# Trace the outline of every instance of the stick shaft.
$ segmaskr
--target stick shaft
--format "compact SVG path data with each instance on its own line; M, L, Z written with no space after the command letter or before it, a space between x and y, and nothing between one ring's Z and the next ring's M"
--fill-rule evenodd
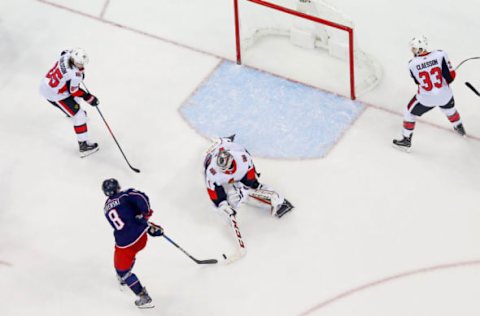
M130 168L132 170L137 173L141 173L139 169L132 166L128 160L114 134L102 113L97 105L95 107L97 110L102 119L108 130L115 142L120 151L126 162ZM90 93L85 83L83 81L82 83L87 93Z
M480 96L480 94L476 88L468 82L465 82L465 85L469 88L478 96Z
M173 245L180 250L191 259L198 264L214 264L218 262L216 259L199 260L195 258L191 255L185 250L176 243L170 238L167 235L163 234L163 237Z
M459 69L461 65L462 65L466 62L470 60L480 59L480 55L479 57L471 57L464 60L460 62L454 70L455 70L455 71Z

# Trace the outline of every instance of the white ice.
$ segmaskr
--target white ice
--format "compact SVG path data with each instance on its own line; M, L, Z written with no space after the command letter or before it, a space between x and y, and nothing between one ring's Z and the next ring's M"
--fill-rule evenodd
M480 218L478 202L480 167L480 99L463 86L464 80L480 86L480 62L473 61L463 65L453 86L459 112L471 137L463 139L455 135L441 111L431 111L417 124L412 154L401 153L390 146L391 139L400 135L403 109L416 90L406 68L410 55L407 44L413 34L427 34L432 48L446 49L453 63L480 54L478 38L480 5L477 0L367 1L337 0L331 2L355 20L358 43L382 63L385 76L377 89L361 97L367 108L325 159L290 161L256 158L263 181L282 191L297 208L279 221L263 212L247 207L240 210L239 222L249 253L233 265L198 266L164 240L150 240L146 249L140 253L134 270L152 295L157 308L140 312L133 304L134 294L118 291L112 263L113 237L102 211L104 197L99 186L104 178L117 177L125 187L134 187L147 192L156 211L153 220L164 226L168 235L198 258L220 257L221 252L232 251L234 244L229 232L212 211L204 186L201 166L203 150L210 144L183 120L177 110L223 59L234 60L233 5L231 0L56 1L57 6L34 0L0 1L0 138L2 147L0 165L0 315L301 315L305 314L338 316L353 315L480 315ZM88 105L90 137L101 145L101 151L86 159L79 159L71 122L38 95L38 83L62 48L83 46L91 56L86 79L89 89L100 97L101 108L132 164L143 171L137 175L129 170L95 110ZM309 63L291 56L296 63Z

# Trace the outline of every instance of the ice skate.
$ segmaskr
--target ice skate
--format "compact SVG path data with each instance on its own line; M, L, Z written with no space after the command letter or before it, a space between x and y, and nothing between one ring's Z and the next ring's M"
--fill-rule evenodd
M80 157L83 158L92 154L98 151L99 149L98 144L96 143L91 143L87 141L82 141L84 142L79 142L79 145Z
M466 137L466 133L464 128L463 125L464 124L458 124L458 125L454 127L454 131L461 136Z
M138 294L138 298L139 299L135 300L135 305L139 308L144 309L149 308L153 308L154 306L152 302L152 300L148 293L147 294L146 288L143 288L141 292Z
M398 149L405 152L409 153L411 148L411 136L409 137L404 137L400 140L394 139L393 142L393 146Z
M283 203L280 205L278 207L275 213L275 216L279 218L280 218L287 213L291 211L294 207L287 199L284 199Z

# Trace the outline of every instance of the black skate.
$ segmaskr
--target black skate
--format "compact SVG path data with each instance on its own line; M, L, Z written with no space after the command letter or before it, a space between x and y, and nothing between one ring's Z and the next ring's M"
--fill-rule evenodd
M464 128L463 125L464 124L460 124L454 127L454 131L461 136L466 137L466 133Z
M234 141L236 134L232 134L232 135L225 137L223 137L231 141L232 143Z
M139 308L144 309L149 308L153 308L154 306L151 298L147 292L145 286L139 294L138 293L138 298L139 299L135 300L135 305Z
M283 203L279 206L275 214L276 217L280 218L287 213L291 211L294 207L287 199L284 199Z
M98 151L99 149L99 148L97 143L90 143L87 141L82 141L84 142L79 142L79 149L81 158L83 158L92 154Z
M411 137L404 137L400 140L393 139L393 146L396 148L405 152L410 152L411 144L411 138L413 137L409 136Z

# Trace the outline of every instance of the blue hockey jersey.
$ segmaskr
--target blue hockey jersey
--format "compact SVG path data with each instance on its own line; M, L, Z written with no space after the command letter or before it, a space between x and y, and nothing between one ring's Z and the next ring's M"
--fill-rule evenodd
M132 189L127 189L129 190L119 192L106 200L104 208L104 213L107 219L114 230L114 234L116 245L122 249L131 245L147 232L148 226L148 219L151 215L152 212L150 208L149 199L145 193Z

